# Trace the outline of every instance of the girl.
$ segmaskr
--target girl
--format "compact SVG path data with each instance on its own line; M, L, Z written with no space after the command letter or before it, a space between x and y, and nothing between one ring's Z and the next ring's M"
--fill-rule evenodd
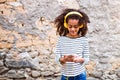
M65 9L62 14L60 14L57 18L56 16L55 23L55 24L57 28L57 32L59 33L60 37L58 39L56 47L56 52L55 50L56 56L56 60L59 61L59 62L62 66L62 73L61 80L86 80L86 74L85 65L89 60L89 52L88 41L86 37L85 36L87 32L88 28L87 27L87 23L89 23L90 22L88 16L83 12L79 10L73 9Z

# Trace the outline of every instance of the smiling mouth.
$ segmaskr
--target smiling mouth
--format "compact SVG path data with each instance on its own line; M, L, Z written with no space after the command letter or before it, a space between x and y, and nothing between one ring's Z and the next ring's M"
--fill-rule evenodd
M69 32L72 33L76 33L73 31Z

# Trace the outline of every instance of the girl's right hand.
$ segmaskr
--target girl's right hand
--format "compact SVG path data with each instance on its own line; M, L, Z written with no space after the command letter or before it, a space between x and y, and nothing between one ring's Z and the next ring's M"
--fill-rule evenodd
M67 56L69 55L64 55L64 56L59 59L59 60L62 65L66 63L67 62L72 62L73 60L71 55Z
M64 55L64 56L59 59L59 60L61 64L65 64L67 62L74 62L74 58L78 57L75 55Z
M59 60L59 61L62 65L66 63L67 61L65 57L61 57Z
M73 62L74 58L74 55L64 55L64 58L66 62Z

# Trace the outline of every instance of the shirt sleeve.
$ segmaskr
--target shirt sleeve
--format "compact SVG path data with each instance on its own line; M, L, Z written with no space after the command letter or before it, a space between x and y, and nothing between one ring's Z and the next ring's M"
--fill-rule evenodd
M88 39L86 37L83 43L83 51L82 56L84 59L85 60L83 64L84 64L84 65L88 63L89 59L89 48Z
M57 41L56 47L55 50L55 58L56 62L60 64L59 60L61 56L60 43L60 36Z

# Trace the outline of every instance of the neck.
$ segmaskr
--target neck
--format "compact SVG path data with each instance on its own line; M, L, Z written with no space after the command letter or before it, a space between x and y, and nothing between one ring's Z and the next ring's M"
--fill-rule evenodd
M73 36L69 34L65 35L70 38L79 38L80 36L81 35L77 35Z

